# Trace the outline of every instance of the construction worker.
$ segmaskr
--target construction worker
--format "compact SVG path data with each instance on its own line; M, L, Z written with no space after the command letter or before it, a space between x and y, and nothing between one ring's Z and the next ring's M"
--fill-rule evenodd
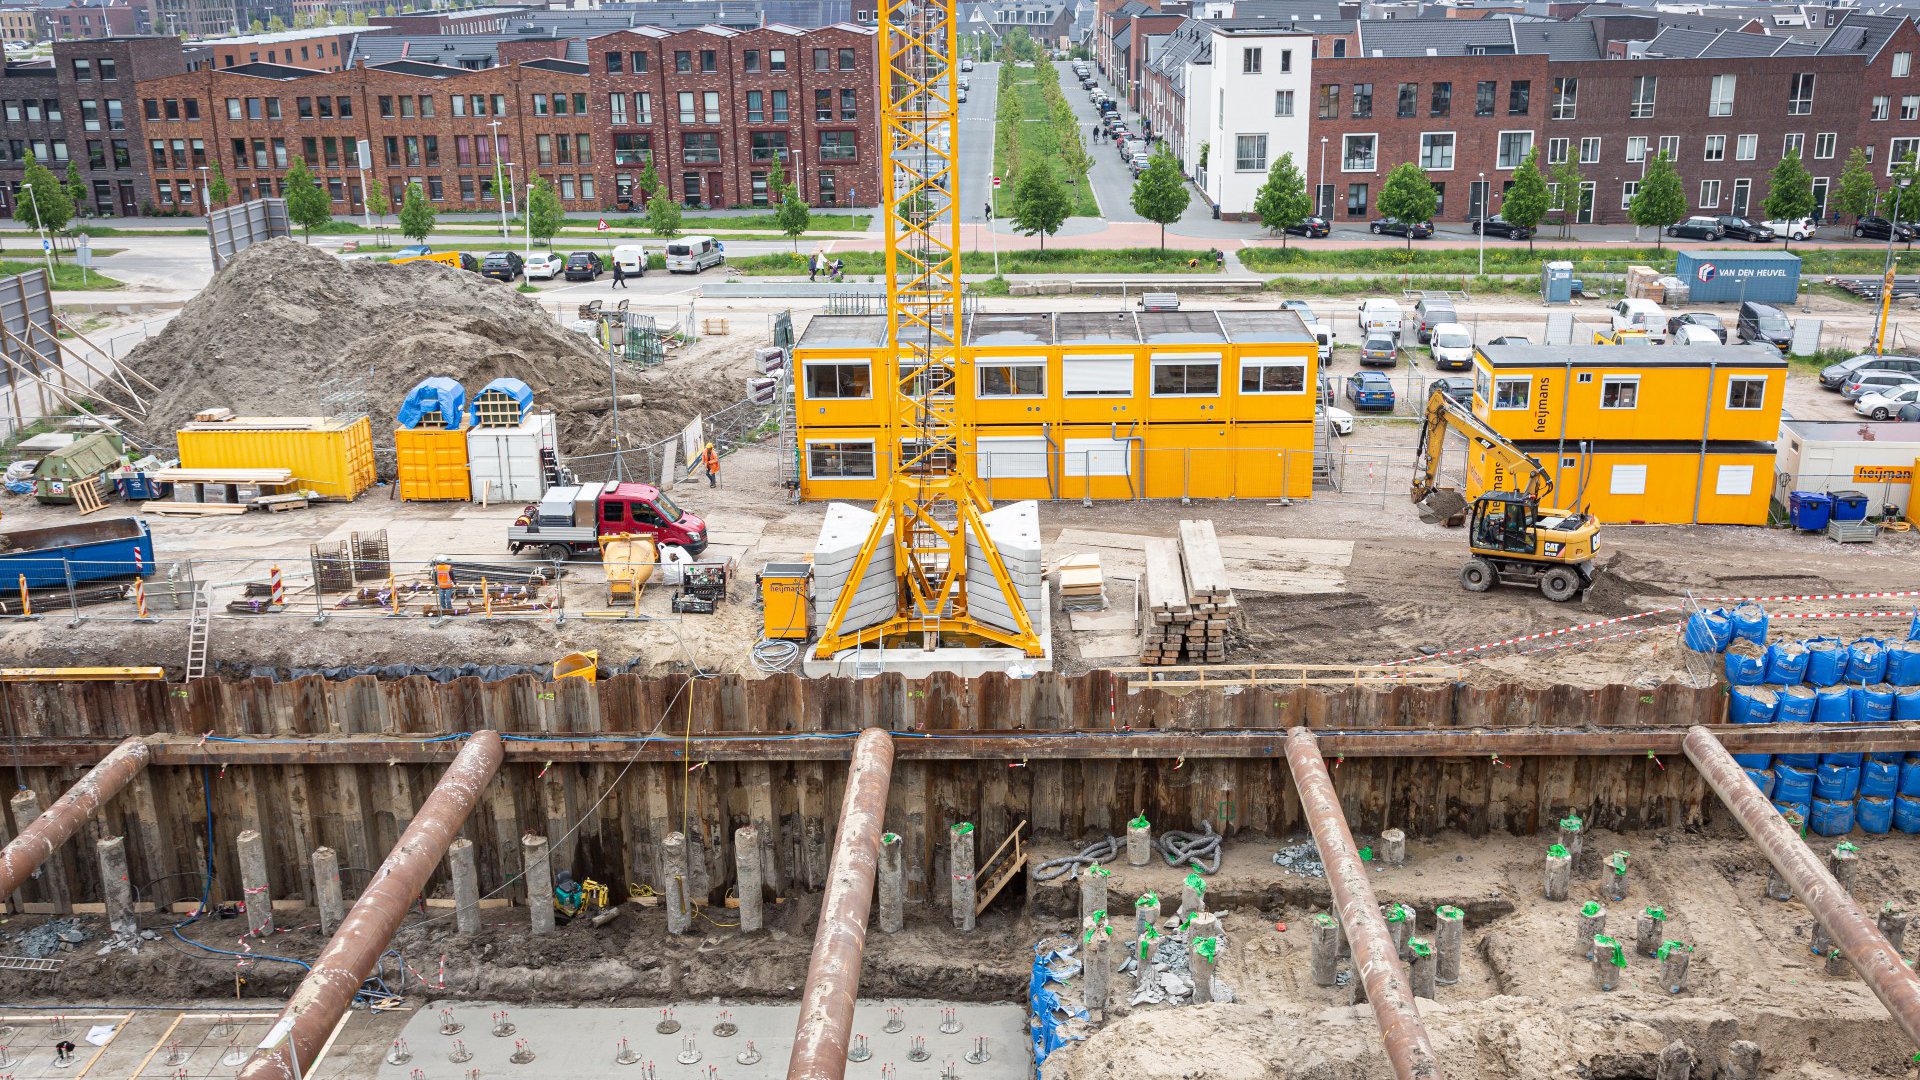
M453 606L454 577L449 563L443 561L435 565L435 583L438 590L440 607L444 611L450 611Z
M717 487L717 479L720 469L720 459L714 444L710 442L705 445L703 456L703 462L710 487Z

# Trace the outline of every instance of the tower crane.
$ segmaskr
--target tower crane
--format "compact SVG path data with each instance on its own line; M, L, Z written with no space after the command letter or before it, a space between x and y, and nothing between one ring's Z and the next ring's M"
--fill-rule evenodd
M981 516L992 508L962 437L972 424L958 413L956 389L970 366L961 349L964 333L960 245L957 0L882 0L879 12L879 88L888 337L875 382L888 397L886 452L894 463L865 541L814 647L814 658L824 661L845 650L870 645L1001 645L1038 658L1044 645ZM866 626L846 626L853 598L874 566L890 566L897 588L892 616ZM994 588L1010 617L989 623L969 603L969 591ZM991 574L968 574L969 547Z

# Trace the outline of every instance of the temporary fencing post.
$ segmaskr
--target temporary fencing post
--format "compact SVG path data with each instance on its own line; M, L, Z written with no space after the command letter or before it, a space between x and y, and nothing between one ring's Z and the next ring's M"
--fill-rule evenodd
M70 627L77 627L81 621L70 557L62 555L63 568L69 599L71 616ZM136 575L136 586L140 580ZM139 556L136 552L136 563Z
M281 569L277 563L270 567L270 606L276 609L283 608L285 603L285 595Z

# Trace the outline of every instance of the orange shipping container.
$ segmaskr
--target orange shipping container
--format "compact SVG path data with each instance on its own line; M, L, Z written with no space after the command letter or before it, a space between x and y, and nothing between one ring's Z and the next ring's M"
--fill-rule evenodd
M395 431L400 499L409 501L468 500L471 494L467 437L465 431L432 429L400 429Z

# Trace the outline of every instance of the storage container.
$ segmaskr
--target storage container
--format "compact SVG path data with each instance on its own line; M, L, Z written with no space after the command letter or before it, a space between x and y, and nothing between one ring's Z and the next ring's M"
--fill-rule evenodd
M554 416L549 413L528 415L517 427L475 428L467 432L468 457L472 501L487 503L528 503L538 501L548 485L543 452L557 453Z
M467 433L457 430L439 430L427 428L403 429L394 432L397 455L397 474L400 499L408 501L468 500L471 496Z
M1858 793L1860 778L1860 768L1833 764L1823 764L1816 774L1814 793L1816 798L1833 801L1853 799Z
M1901 766L1875 760L1870 760L1862 766L1859 791L1862 796L1882 797L1889 798L1897 793L1899 785Z
M1896 829L1905 834L1920 833L1920 796L1902 794L1895 798L1893 822Z
M349 500L369 488L376 478L369 419L363 416L350 421L326 417L242 417L227 421L190 423L176 432L181 469L240 469L283 468L291 470L296 488L329 497Z
M1757 768L1750 767L1745 770L1748 777L1754 784L1764 798L1771 798L1775 784L1775 776L1772 771L1763 767Z
M1795 767L1776 764L1774 770L1776 778L1775 786L1772 796L1776 802L1791 803L1803 803L1811 798L1814 780L1814 775L1812 771Z
M1790 304L1798 298L1801 260L1798 256L1782 251L1693 250L1677 252L1675 276L1687 285L1689 303L1731 303L1752 302L1772 304Z

